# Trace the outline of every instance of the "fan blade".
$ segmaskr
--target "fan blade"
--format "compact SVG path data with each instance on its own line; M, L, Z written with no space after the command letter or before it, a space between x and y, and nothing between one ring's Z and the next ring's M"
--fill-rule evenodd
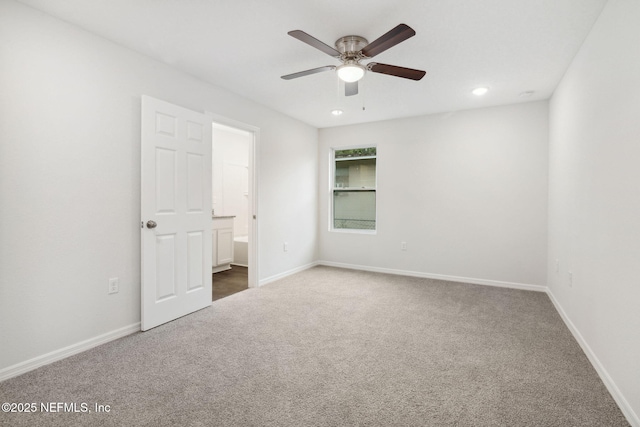
M356 81L354 82L345 82L345 96L350 96L357 95L358 93L358 82Z
M320 67L295 73L287 75L281 76L282 79L289 80L301 77L318 73L326 71L333 70L337 67L333 66L322 66L324 67Z
M400 24L385 34L366 46L360 51L367 57L371 58L417 34L414 30L405 24Z
M391 65L376 63L370 63L367 67L370 71L404 78L414 80L419 80L423 78L426 73L425 71Z
M306 33L300 30L294 30L287 33L290 34L289 35L311 46L316 48L333 57L340 58L340 52L320 41Z

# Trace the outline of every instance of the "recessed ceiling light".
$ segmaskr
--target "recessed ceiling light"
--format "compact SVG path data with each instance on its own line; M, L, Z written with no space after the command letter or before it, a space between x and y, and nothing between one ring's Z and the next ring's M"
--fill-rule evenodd
M488 88L486 87L477 87L479 88L475 88L472 92L474 95L479 96L485 95L488 91Z
M343 114L343 110L337 109L335 109L331 111L331 114L335 116L341 116L339 115Z

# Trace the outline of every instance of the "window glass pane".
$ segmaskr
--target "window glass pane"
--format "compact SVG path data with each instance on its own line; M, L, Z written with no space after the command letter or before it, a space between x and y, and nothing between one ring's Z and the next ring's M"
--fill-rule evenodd
M375 207L376 201L376 195L375 191L334 191L334 198L333 202L334 210L334 229L350 229L375 230L375 222L376 211Z
M352 149L340 150L335 150L335 159L347 158L352 157L361 157L376 156L376 147L369 147L365 148Z
M335 162L335 188L375 188L376 182L376 158L371 159L365 159L343 160Z

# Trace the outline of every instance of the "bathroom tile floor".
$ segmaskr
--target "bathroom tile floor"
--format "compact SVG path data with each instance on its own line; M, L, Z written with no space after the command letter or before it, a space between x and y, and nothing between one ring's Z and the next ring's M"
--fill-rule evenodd
M213 274L212 302L241 291L248 289L248 268L240 266L232 265L232 269Z

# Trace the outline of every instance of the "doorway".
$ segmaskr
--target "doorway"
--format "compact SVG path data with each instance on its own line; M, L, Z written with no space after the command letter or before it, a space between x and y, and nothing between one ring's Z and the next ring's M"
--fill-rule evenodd
M213 230L213 289L212 300L216 300L248 288L257 286L257 199L256 146L258 138L258 129L249 125L232 121L221 117L214 117L212 125L212 208Z

